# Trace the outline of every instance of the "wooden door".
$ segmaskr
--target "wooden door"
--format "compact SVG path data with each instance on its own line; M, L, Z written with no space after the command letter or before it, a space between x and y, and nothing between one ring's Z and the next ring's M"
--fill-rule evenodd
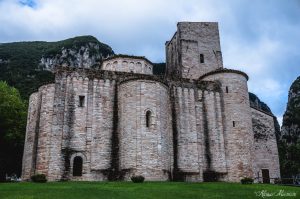
M267 169L262 169L262 173L263 183L265 183L269 184L270 182L269 170Z

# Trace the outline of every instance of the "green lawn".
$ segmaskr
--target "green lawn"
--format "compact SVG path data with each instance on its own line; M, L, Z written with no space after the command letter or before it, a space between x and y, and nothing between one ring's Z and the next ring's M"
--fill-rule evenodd
M253 198L264 198L262 197L256 196L255 192L265 191L263 193L276 194L282 189L284 194L289 193L295 193L296 196L289 197L283 196L263 197L266 198L300 198L300 187L294 187L271 185L258 184L248 185L243 185L235 183L190 183L168 182L148 182L140 184L136 184L129 182L54 182L41 184L35 183L0 183L0 199L86 199L84 198L95 199L107 198L114 199L118 198L127 199L139 199L143 198L152 199L158 198L169 199L173 199L214 198L242 199Z

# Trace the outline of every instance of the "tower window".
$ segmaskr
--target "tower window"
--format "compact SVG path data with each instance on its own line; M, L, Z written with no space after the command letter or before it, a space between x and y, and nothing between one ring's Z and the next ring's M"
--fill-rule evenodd
M200 63L204 63L204 55L202 54L200 54Z
M233 127L237 126L236 125L234 120L233 123Z
M151 111L148 110L146 113L146 127L149 128L151 123Z
M228 86L226 86L226 93L230 92L229 91Z
M82 176L82 166L83 162L81 157L80 156L76 156L74 159L73 164L73 176Z
M83 107L84 106L85 96L79 96L79 107Z

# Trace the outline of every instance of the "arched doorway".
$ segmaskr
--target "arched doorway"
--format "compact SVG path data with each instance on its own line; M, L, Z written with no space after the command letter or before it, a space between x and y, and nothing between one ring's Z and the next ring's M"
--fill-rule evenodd
M73 164L73 176L82 176L82 169L83 161L81 157L80 156L76 156L74 159Z

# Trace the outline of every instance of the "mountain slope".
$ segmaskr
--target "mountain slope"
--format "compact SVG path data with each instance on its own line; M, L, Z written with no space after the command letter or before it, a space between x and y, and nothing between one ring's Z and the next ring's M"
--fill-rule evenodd
M262 102L256 95L250 92L249 93L249 98L251 107L254 107L261 110L265 112L273 115L272 111L271 110L266 103ZM278 141L280 138L281 133L280 130L280 126L278 121L276 117L274 117L275 132L276 138Z
M282 176L287 177L291 177L296 175L300 173L300 114L300 77L298 77L293 83L290 88L288 98L287 108L283 117L283 123L281 133L281 138L279 142L279 149L281 169Z
M35 42L24 42L4 43L0 45L0 80L4 80L10 85L16 87L20 92L23 98L25 99L40 86L54 80L54 75L50 72L55 65L69 65L75 67L80 67L87 68L94 67L102 62L102 59L114 54L113 50L107 45L100 42L93 36L82 36L55 42L33 41Z
M295 143L299 140L300 142L300 77L298 77L293 83L290 88L289 93L287 106L286 111L283 117L282 134L282 139L286 140L286 142L291 143Z
M79 37L76 37L58 42L54 45L48 48L41 60L40 66L47 69L51 70L55 65L61 65L84 68L94 68L100 64L104 58L106 58L114 54L113 50L109 46L98 41L95 37L91 36L83 36Z

